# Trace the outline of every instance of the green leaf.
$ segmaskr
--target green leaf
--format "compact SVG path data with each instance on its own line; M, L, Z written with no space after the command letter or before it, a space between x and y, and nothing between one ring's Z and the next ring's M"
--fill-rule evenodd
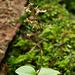
M45 68L41 68L40 73L37 75L56 75L61 73L57 71L52 69Z
M19 75L36 75L36 73L33 67L29 66L22 66L18 68L15 72Z

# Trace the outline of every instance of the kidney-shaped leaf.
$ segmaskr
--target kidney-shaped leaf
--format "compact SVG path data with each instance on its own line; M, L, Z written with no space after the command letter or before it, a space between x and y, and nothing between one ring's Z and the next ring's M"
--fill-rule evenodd
M57 71L52 69L45 68L41 68L41 69L38 75L57 75L61 73Z
M29 66L22 66L18 68L15 72L19 75L36 75L36 73L33 67Z

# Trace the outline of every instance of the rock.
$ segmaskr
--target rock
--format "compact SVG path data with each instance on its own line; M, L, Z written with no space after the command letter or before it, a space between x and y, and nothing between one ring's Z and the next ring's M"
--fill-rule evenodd
M24 11L24 5L25 5L27 1L25 0L6 0L4 1L0 0L0 64L1 62L4 57L9 44L12 40L13 38L13 37L17 34L15 33L19 31L19 27L23 24L19 22L18 22L14 23L16 22L11 22L11 20L13 20L18 19L21 15L25 14L23 13Z

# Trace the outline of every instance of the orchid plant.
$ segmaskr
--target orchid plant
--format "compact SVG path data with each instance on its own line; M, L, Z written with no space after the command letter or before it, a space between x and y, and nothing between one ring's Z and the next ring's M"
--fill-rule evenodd
M25 13L31 13L31 15L25 20L23 21L26 22L31 23L33 25L33 29L34 27L36 31L36 35L35 33L31 34L27 34L27 36L31 37L32 36L36 36L38 42L38 46L40 50L40 68L36 73L34 69L35 68L33 68L30 66L22 66L18 68L15 72L20 75L55 75L59 74L59 72L55 70L46 68L41 68L42 66L42 52L40 43L39 39L39 35L38 37L40 31L43 30L41 29L45 27L52 28L52 25L46 25L42 24L42 28L41 26L39 30L38 31L37 25L39 24L37 20L38 19L36 19L39 14L39 13L43 13L47 11L45 10L40 10L37 5L37 7L34 7L34 4L30 2L28 6L23 8L25 9ZM31 11L30 9L31 7Z

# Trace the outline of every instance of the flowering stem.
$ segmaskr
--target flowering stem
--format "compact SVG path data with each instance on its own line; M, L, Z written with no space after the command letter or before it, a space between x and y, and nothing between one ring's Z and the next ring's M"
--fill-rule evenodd
M40 61L41 65L40 63L40 68L37 74L38 75L41 69L42 65L42 55L41 46L39 40L37 28L37 26L35 27L36 29L37 37L38 43L40 50L40 59L41 63Z
M39 40L38 34L36 21L36 17L34 13L34 7L32 5L33 15L34 19L34 23L36 31L36 35L38 43L38 44L40 51L40 61L41 65L40 63L40 68L37 74L38 75L41 69L42 65L42 53L41 46Z

